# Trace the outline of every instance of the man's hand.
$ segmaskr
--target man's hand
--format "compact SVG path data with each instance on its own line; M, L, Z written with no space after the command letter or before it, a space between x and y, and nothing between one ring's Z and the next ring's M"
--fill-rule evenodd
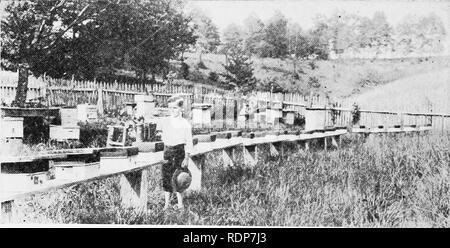
M182 162L181 167L183 168L187 168L188 167L189 157L186 157Z

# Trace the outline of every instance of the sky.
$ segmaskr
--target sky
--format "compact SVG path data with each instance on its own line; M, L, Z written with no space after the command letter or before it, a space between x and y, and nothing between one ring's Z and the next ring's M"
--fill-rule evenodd
M290 0L268 1L269 0L251 1L191 1L187 1L185 10L189 11L194 8L202 9L213 21L218 26L220 31L223 31L226 26L233 22L239 24L252 13L253 13L264 21L268 19L278 10L282 12L289 19L300 24L305 30L313 26L313 18L318 14L329 16L336 10L343 10L346 12L371 17L377 11L383 11L386 15L388 22L394 25L408 14L414 14L420 16L434 13L440 16L447 27L447 30L450 34L450 1L440 1L436 0L424 1L408 1L404 0L392 1L363 1L333 0L335 1L317 0L313 1L307 0Z

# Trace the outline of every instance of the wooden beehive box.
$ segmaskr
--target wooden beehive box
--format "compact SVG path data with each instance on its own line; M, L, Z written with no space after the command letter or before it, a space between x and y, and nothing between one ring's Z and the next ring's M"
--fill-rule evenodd
M210 127L211 125L211 109L212 105L210 104L193 104L192 107L192 122L193 126L198 127Z
M148 121L153 118L153 117L155 113L155 102L153 96L154 95L135 95L134 99L136 104L135 115L136 118L142 117L147 121Z
M24 118L22 117L1 117L0 120L0 139L23 139L23 122Z
M84 161L62 161L54 163L55 173L55 179L77 179L88 178L93 177L98 175L100 171L100 162L85 163Z
M98 118L97 107L96 105L80 104L77 107L77 111L78 121L84 121L82 122L88 121L86 122L96 121Z
M305 131L316 130L321 130L325 129L325 125L326 111L325 109L315 108L306 108L305 111Z
M80 136L80 127L78 126L62 126L50 125L50 139L59 141L72 140L78 140Z
M49 160L37 160L35 161L21 161L23 162L15 161L1 162L0 165L1 169L0 178L0 188L7 190L21 191L22 190L29 190L34 188L37 186L44 184L50 179L49 168Z
M61 125L64 126L76 126L78 122L78 113L77 108L61 108L60 111L61 121Z
M295 110L284 110L283 113L283 117L285 121L285 123L289 125L293 125L294 124L294 120L296 112Z

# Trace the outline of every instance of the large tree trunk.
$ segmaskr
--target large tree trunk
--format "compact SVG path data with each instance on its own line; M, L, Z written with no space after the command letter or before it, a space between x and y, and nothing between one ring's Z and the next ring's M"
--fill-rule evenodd
M13 104L15 106L20 107L24 107L27 96L28 84L28 76L29 70L27 65L21 64L23 65L19 65L18 72L18 83L16 91L15 100Z

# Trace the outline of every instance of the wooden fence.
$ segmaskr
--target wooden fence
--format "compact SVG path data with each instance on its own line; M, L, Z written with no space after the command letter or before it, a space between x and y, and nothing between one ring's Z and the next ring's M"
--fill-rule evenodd
M163 84L115 82L84 81L57 79L46 77L37 78L29 77L27 99L44 98L46 106L74 106L78 104L87 103L96 105L101 104L104 112L122 110L126 103L134 102L135 95L153 93L157 107L165 106L169 97L174 94L182 93L188 105L186 115L190 116L190 107L192 103L211 103L212 127L217 128L232 128L237 127L237 118L246 102L264 112L271 104L280 103L284 110L293 110L303 117L307 107L326 108L325 127L341 127L353 125L353 117L351 108L332 107L328 99L320 95L305 95L294 93L255 92L251 97L245 98L236 92L219 89L209 85L197 84L184 80L176 80L170 83ZM403 125L423 125L430 124L437 129L450 129L450 122L448 114L438 113L419 113L360 110L360 121L355 124L369 127ZM0 77L0 101L7 104L11 103L14 99L17 85L17 73L9 73ZM257 127L256 123L250 123L250 127ZM341 106L343 105L334 103L333 106Z

